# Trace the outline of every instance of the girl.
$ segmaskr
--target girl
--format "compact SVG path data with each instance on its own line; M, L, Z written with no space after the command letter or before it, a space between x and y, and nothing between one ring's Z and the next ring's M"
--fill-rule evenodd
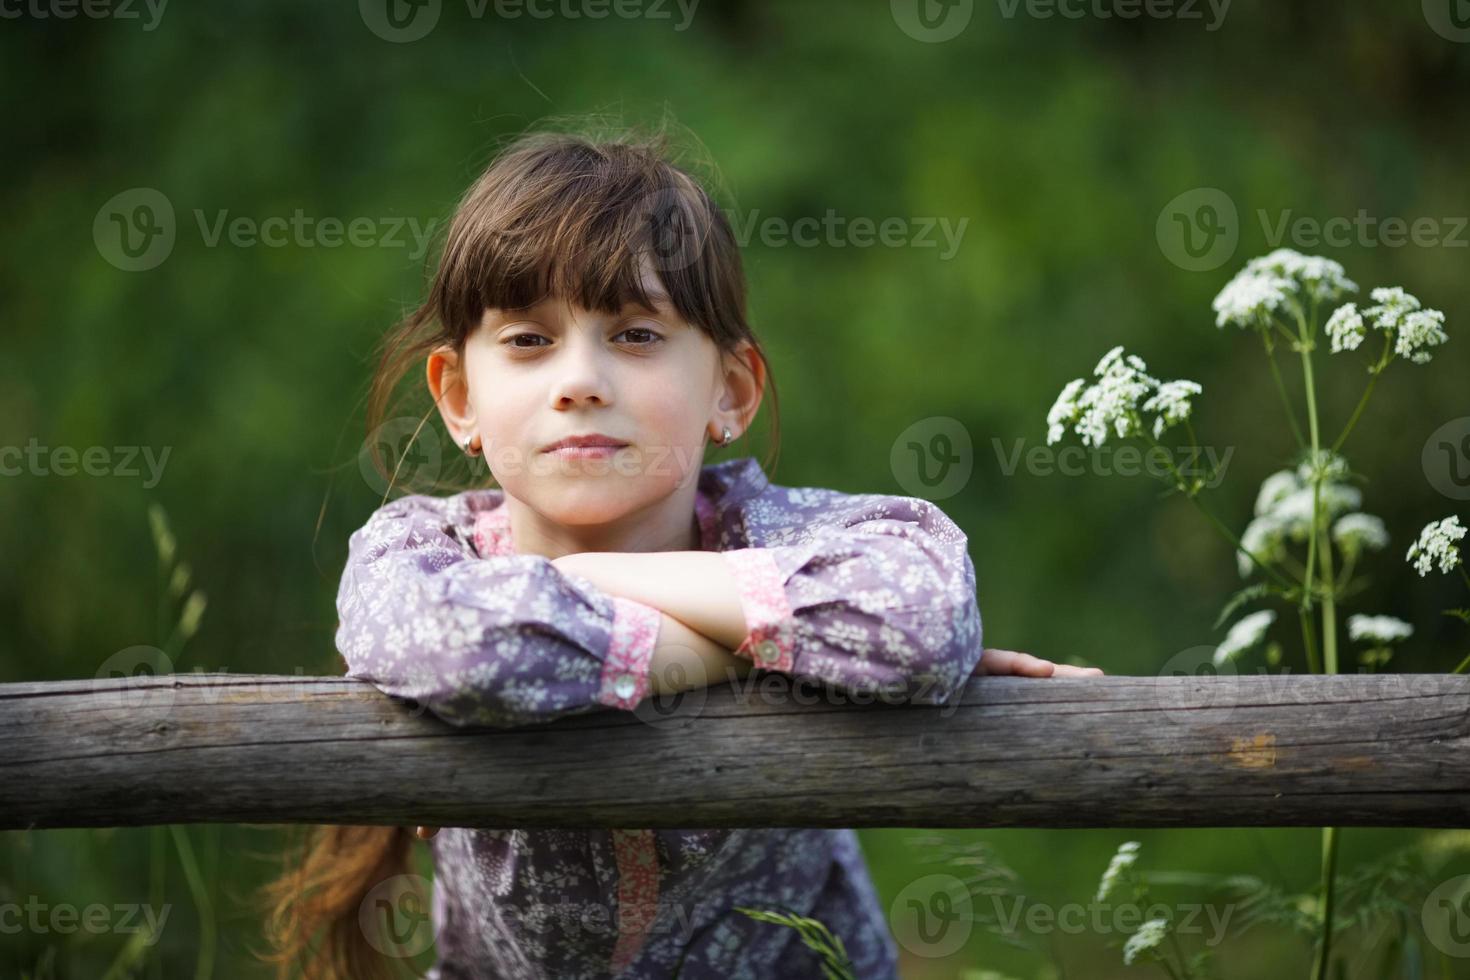
M841 692L876 691L941 704L974 673L1095 674L1008 651L984 650L966 535L933 504L917 498L773 485L753 457L704 464L708 442L724 447L747 432L761 402L769 367L746 318L746 285L731 225L697 181L670 159L664 136L603 139L539 132L516 141L489 166L458 205L427 300L389 337L370 403L370 428L376 428L397 378L420 362L444 426L467 455L483 453L498 489L474 488L446 497L407 495L383 506L352 536L339 594L337 643L349 675L423 704L451 725L529 725L594 710L634 710L646 696L738 679L754 669L783 672ZM897 952L852 829L544 830L418 829L433 851L434 978L601 978L814 978L823 968L793 929L750 919L734 905L784 908L821 920L843 942L858 978L895 978ZM318 842L274 889L282 971L327 927L327 965L339 975L362 977L380 969L358 924L359 902L382 880L407 869L407 828L320 828Z

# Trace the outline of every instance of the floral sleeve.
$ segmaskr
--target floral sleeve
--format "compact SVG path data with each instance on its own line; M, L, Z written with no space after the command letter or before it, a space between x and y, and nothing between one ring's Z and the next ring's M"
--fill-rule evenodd
M349 540L349 557L339 585L337 645L351 677L367 680L389 695L417 700L447 722L458 725L510 726L547 721L607 706L631 710L649 693L649 665L659 629L660 612L646 605L606 594L581 577L563 572L543 556L510 554L480 557L467 539L470 529L456 522L451 499L411 494L382 506Z
M941 703L966 682L981 656L981 620L975 593L975 573L964 534L936 505L918 498L869 494L849 495L832 492L832 510L790 536L799 540L765 547L749 547L724 552L736 582L749 633L735 654L750 658L758 667L813 678L844 691L891 692L915 703Z

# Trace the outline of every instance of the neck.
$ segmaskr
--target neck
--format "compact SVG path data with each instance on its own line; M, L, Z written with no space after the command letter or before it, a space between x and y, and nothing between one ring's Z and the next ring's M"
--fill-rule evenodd
M554 560L564 555L591 552L653 552L701 550L700 527L694 501L698 486L693 481L649 506L607 523L570 525L551 520L524 503L507 495L506 504L512 539L518 554L540 555Z

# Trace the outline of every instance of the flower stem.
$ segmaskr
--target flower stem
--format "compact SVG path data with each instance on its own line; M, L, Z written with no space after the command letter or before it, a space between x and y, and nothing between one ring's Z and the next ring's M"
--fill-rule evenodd
M1283 405L1284 410L1295 440L1299 448L1305 448L1305 442L1278 367L1274 358L1274 349L1271 343L1269 334L1262 332L1261 336L1264 344L1270 370Z
M1468 665L1470 667L1470 655L1467 655L1455 669L1449 673L1458 674L1464 672Z
M1311 356L1313 335L1315 331L1315 306L1311 330L1299 312L1296 318L1302 335L1301 351L1305 391L1308 408L1311 449L1310 463L1313 487L1313 501L1307 573L1304 589L1304 602L1307 606L1304 624L1310 621L1310 605L1312 594L1312 581L1318 537L1323 533L1321 492L1322 474L1322 461L1320 457L1320 439ZM1321 922L1322 936L1319 954L1312 971L1312 980L1327 980L1327 970L1330 964L1333 917L1334 883L1337 847L1337 828L1324 826L1323 834ZM1323 596L1324 655L1328 673L1336 673L1335 596L1330 588ZM1333 584L1330 543L1325 543L1322 559L1324 579Z
M1336 615L1335 614L1336 582L1333 570L1332 548L1325 526L1322 530L1322 579L1329 587L1324 590L1322 601L1322 615L1324 670L1327 674L1338 674Z
M1333 451L1338 450L1354 427L1362 413L1373 391L1378 376L1391 358L1390 353L1390 347L1392 339L1391 335L1385 338L1385 349L1378 362L1371 371L1370 380L1347 424L1332 446Z
M1321 667L1318 661L1317 656L1311 614L1304 606L1299 604L1298 608L1305 652L1309 671L1313 673L1321 673Z
M1312 980L1327 980L1327 971L1331 955L1333 904L1333 879L1335 872L1338 839L1337 828L1333 827L1323 827L1322 932L1321 944L1318 949L1318 956L1311 975Z
M1193 980L1194 975L1188 965L1188 961L1181 943L1178 939L1177 933L1171 928L1169 932L1169 937L1176 951L1179 960L1181 975L1186 980Z
M1320 441L1311 357L1311 347L1306 322L1298 312L1297 319L1301 332L1301 342L1299 349L1301 355L1309 422L1313 479L1312 532L1309 536L1307 568L1304 584L1303 602L1309 611L1312 607L1312 586L1316 562L1317 530L1320 508L1320 462L1318 456Z

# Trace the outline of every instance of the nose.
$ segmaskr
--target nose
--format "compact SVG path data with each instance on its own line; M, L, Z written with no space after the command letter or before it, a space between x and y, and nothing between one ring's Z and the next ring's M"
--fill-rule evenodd
M564 410L582 405L610 405L612 401L608 356L601 341L600 328L596 323L570 324L565 333L566 339L557 355L550 392L552 408Z

